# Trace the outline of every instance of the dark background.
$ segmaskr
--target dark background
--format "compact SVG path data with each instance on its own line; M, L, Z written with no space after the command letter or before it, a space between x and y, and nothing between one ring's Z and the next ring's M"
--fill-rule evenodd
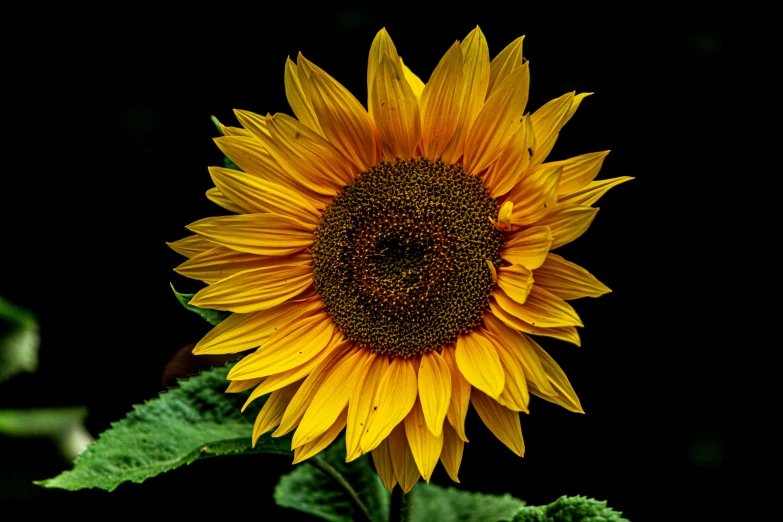
M585 495L606 501L634 521L722 518L746 509L748 446L739 437L752 418L738 389L760 394L744 367L737 325L747 311L730 296L743 276L736 267L751 248L742 231L745 184L757 187L766 148L763 128L756 125L777 102L762 80L770 34L763 28L764 13L643 9L597 12L587 7L527 8L512 12L478 6L464 12L453 5L443 15L379 8L278 7L265 13L218 10L195 22L191 14L133 13L100 14L101 24L72 12L49 13L47 24L32 24L10 53L6 83L19 89L6 106L5 131L13 133L3 175L0 295L35 312L41 325L40 371L0 384L0 408L88 405L87 428L96 436L136 404L153 397L174 377L198 368L175 353L207 332L210 326L182 308L171 293L169 282L188 293L200 287L171 270L183 260L164 244L187 235L184 225L221 212L203 196L211 185L206 166L222 163L210 115L235 125L232 109L290 113L282 86L285 57L301 51L365 101L367 53L374 34L385 25L407 64L425 81L448 46L479 24L487 37L492 57L519 35L525 34L524 54L531 62L530 111L568 91L593 91L563 131L550 159L612 149L598 177L636 176L636 180L609 191L589 232L558 252L584 266L614 290L607 296L573 302L584 322L581 348L544 338L541 343L563 367L579 395L587 415L575 415L536 398L522 420L527 452L520 460L494 439L472 410L459 488L498 494L508 492L533 504L549 503L561 495ZM0 437L0 499L6 506L103 514L120 508L173 516L194 515L219 505L228 514L257 512L258 519L300 516L273 505L272 492L278 476L290 469L288 459L274 456L203 461L138 484L123 484L114 492L45 490L29 483L69 468L51 442ZM451 484L441 467L432 481Z

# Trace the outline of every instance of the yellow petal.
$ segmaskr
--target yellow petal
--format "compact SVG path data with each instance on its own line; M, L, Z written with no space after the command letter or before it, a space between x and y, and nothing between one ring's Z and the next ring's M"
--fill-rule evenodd
M334 441L346 425L347 409L343 410L325 432L313 440L300 446L295 448L294 453L294 459L292 464L297 464L317 454L323 450Z
M492 280L492 284L497 284L498 280L498 276L497 271L493 263L487 259L485 259L485 261L491 274Z
M454 429L449 424L445 424L443 432L443 446L440 457L440 460L451 479L455 482L459 483L458 474L463 454L464 446L464 441L459 437Z
M244 313L248 313L271 308L297 296L306 290L312 283L312 267L304 264L283 264L285 265L263 267L242 272L235 274L197 292L189 303L198 307Z
M535 271L536 285L565 300L575 299L585 297L597 297L612 291L586 270L574 263L570 262L555 254L550 254L544 264Z
M388 441L392 464L396 478L403 492L407 494L414 488L420 477L420 474L407 441L403 424L402 423L395 427L388 437Z
M541 226L547 226L550 228L553 238L551 249L555 249L568 243L580 237L589 227L599 209L586 206L562 204L557 204L553 210L542 218L537 224Z
M254 425L252 437L252 445L254 446L261 435L278 426L290 401L301 385L301 382L296 382L282 389L273 392L267 400L258 415Z
M592 205L598 201L607 191L615 186L634 179L633 177L624 176L622 177L593 181L589 183L581 189L561 197L559 201L562 203L572 205Z
M491 61L490 66L490 76L487 93L487 98L494 93L497 88L510 74L515 69L521 66L523 57L522 47L524 36L521 36L512 42Z
M505 201L498 212L498 221L493 223L498 230L504 231L508 231L510 227L514 208L514 203L510 201ZM492 220L491 216L489 220Z
M322 434L332 425L343 410L347 407L349 398L355 386L363 380L366 364L373 354L367 349L356 349L354 354L335 366L316 392L295 433L292 442L292 447L298 447L311 441Z
M561 125L565 125L573 116L583 100L587 97L592 95L594 93L590 92L588 93L582 93L575 95L572 103Z
M463 156L465 137L483 106L489 81L490 69L489 52L485 36L477 26L461 43L460 47L464 58L463 77L463 83L459 121L454 136L442 157L446 163L455 163Z
M375 396L379 388L381 378L388 369L389 364L387 355L378 355L369 358L365 370L364 378L353 389L349 399L348 420L346 432L346 463L354 460L362 454L360 446L361 437L366 427Z
M443 348L442 354L448 365L451 378L452 391L447 413L447 419L462 441L468 442L465 431L465 419L469 404L471 385L460 372L455 358L453 346L447 346Z
M234 113L239 121L246 130L253 134L254 137L258 137L267 134L266 123L265 117L261 115L247 111L234 110Z
M510 410L483 393L479 390L474 388L471 395L471 402L484 423L499 440L520 457L524 456L525 449L522 435L520 422L518 413Z
M498 286L511 298L521 304L525 302L533 285L533 272L521 265L514 265L507 267L501 267L498 276Z
M186 227L190 230L213 242L236 251L266 256L283 256L297 252L312 245L314 228L314 224L279 215L265 213L263 214L249 214L234 216L211 217L197 221Z
M222 137L214 140L223 153L243 171L248 174L262 180L284 186L298 193L315 208L322 209L326 206L328 195L318 193L317 190L334 192L334 190L314 182L307 178L296 179L280 165L266 149L261 141L256 138L230 137ZM310 184L310 188L305 184Z
M191 258L215 247L216 245L210 241L198 235L192 235L176 241L166 243L171 249L187 258Z
M273 391L305 378L327 359L338 353L342 353L346 346L350 345L350 341L340 341L341 335L335 335L330 341L324 349L314 357L306 362L289 370L274 374L265 378L263 382L250 394L242 408L242 412L255 400L260 397Z
M408 159L413 156L421 135L421 119L417 100L410 86L404 78L400 65L389 57L385 57L379 65L370 96L371 102L371 115L376 125L384 156L390 160L395 158Z
M561 129L571 118L581 103L583 99L593 93L582 93L575 96L572 92L548 103L533 115L534 121L534 126L537 137L535 153L531 161L531 166L535 166L544 161L553 147Z
M498 198L506 194L520 181L527 171L531 157L531 153L535 146L535 137L532 127L530 116L526 114L518 125L517 130L500 153L496 161L489 168L484 178L485 184L493 197Z
M382 484L390 494L397 483L392 462L391 455L389 448L388 438L382 441L372 452L372 457L377 473Z
M520 304L509 297L505 297L502 292L493 291L493 295L504 310L532 326L546 327L583 326L582 322L571 305L537 285L533 285L524 304Z
M545 160L555 143L560 130L565 122L565 118L569 111L574 100L574 93L571 92L549 102L537 110L531 117L532 124L535 134L536 144L530 164L533 167L540 164Z
M432 473L439 459L443 444L443 434L436 436L428 429L421 406L420 401L417 399L409 414L405 417L404 422L405 431L409 446L415 462L420 473L424 480L429 482Z
M553 242L553 237L549 228L545 226L536 226L528 229L511 232L505 236L505 243L500 257L513 264L522 265L531 270L539 267L545 260Z
M209 171L216 186L235 203L251 213L273 213L312 223L318 225L321 213L300 194L296 191L282 185L266 181L239 171L216 167L211 167Z
M217 246L212 249L193 257L175 268L176 272L186 277L203 281L209 284L214 284L240 272L266 267L280 267L288 265L304 265L309 263L311 259L310 254L300 253L296 255L281 257L264 257L253 254L238 252L222 246Z
M214 142L227 158L244 172L272 182L281 183L281 179L286 178L287 174L268 153L260 140L253 136L226 136L214 138Z
M375 108L373 104L373 86L384 58L390 59L394 65L400 62L395 45L385 28L382 28L376 35L373 40L368 58L367 77L368 112L372 115Z
M419 101L422 94L425 86L424 82L407 67L400 56L400 62L403 69L404 76L413 90L414 94Z
M552 387L534 345L536 343L526 335L518 332L507 326L491 313L484 313L484 322L487 328L498 337L505 348L514 355L522 366L526 379L547 395L555 395L556 391Z
M217 187L214 187L207 190L206 195L208 199L223 208L237 214L245 214L247 211L235 203L230 199L221 193Z
M498 397L503 390L505 382L504 372L496 349L491 341L484 336L482 330L475 330L459 337L456 344L455 358L460 372L471 385L484 391L494 398Z
M235 365L228 374L228 379L245 379L271 375L289 370L307 362L327 347L335 333L335 326L328 314L322 313L307 317L300 317L274 333L260 349L244 358Z
M276 114L267 118L270 137L262 141L266 149L274 158L296 181L317 193L333 196L344 186L352 181L356 172L350 162L323 137L296 120L284 114Z
M359 172L365 172L377 163L377 147L368 113L361 104L352 94L334 79L320 69L312 68L310 75L312 100L315 113L321 125L325 137L350 161L355 165Z
M559 405L571 411L579 413L585 413L577 396L565 374L556 362L532 339L528 338L531 347L535 352L541 362L548 379L556 393L555 395L548 395L542 392L539 388L532 385L530 387L530 392L548 401Z
M492 313L505 324L511 328L529 334L547 336L562 340L580 346L581 344L578 333L573 326L551 328L545 327L535 326L515 316L510 310L513 310L520 305L509 298L500 290L492 292L492 299L490 302Z
M302 301L289 301L267 310L250 314L233 314L217 325L200 340L193 349L193 353L198 355L211 354L223 354L234 353L258 347L275 332L292 321L300 317L308 317L322 310L322 302L316 298Z
M557 202L558 185L562 171L562 166L544 169L538 169L523 178L507 195L506 202L514 202L514 212L511 218L511 224L519 226L526 226L533 225L554 208Z
M254 137L236 136L226 136L213 139L219 149L236 165L245 173L257 176L268 181L279 183L281 179L287 177L286 173L267 152L261 141Z
M555 395L553 396L540 391L534 383L528 383L528 386L530 393L542 399L562 407L575 413L580 413L584 414L584 410L582 409L581 404L575 405L569 400L560 395Z
M299 75L296 64L289 58L287 57L284 77L286 97L297 119L305 125L317 133L322 135L321 127L315 115L312 104L306 95L299 79Z
M418 381L419 397L425 420L428 427L435 436L440 436L451 399L452 387L451 377L448 363L441 355L434 351L422 354L418 375Z
M477 174L489 167L498 157L511 138L516 133L527 102L529 82L529 68L527 62L520 67L514 69L498 88L486 101L467 134L466 138L463 161L465 169L468 173Z
M226 126L220 123L220 127L223 136L229 136L254 137L254 134L241 127Z
M322 363L318 365L302 383L300 388L291 400L277 430L273 433L273 437L284 436L298 426L312 400L322 384L334 368L340 364L344 359L354 354L353 343L346 343L341 346L342 350L335 350L331 356L324 359Z
M365 453L371 451L385 438L389 435L394 427L401 423L413 406L418 392L416 372L411 361L400 357L394 357L386 371L381 378L378 389L373 400L373 406L367 421L367 426L360 442L361 449Z
M297 71L298 77L302 91L305 97L312 106L312 91L311 78L313 69L320 69L311 62L304 58L304 57L300 51L297 56Z
M422 126L422 135L421 144L423 156L428 158L432 161L439 159L454 135L460 117L463 81L463 58L459 43L455 42L442 58L425 86L420 99Z
M539 166L543 168L561 166L563 170L558 190L559 196L563 196L574 192L582 188L594 179L600 170L606 157L611 152L607 150L573 157L566 160L546 163Z
M264 378L255 378L257 379L242 380L238 380L230 382L229 387L224 391L227 393L239 393L250 389L255 387L263 382Z
M497 399L500 404L511 410L519 412L528 412L529 394L527 387L524 366L521 360L521 356L516 349L506 344L505 339L490 332L486 332L487 337L493 341L498 352L505 374L505 387L503 391Z

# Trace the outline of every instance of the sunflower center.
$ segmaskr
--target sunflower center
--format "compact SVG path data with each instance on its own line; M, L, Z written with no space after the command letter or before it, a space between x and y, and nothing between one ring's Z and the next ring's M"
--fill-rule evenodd
M421 158L407 161L383 162L362 174L339 194L326 209L316 230L313 249L314 283L328 313L347 338L378 352L408 357L455 342L458 336L473 329L481 322L482 310L487 308L493 279L486 261L499 268L502 236L489 219L497 219L498 205L477 177L469 175L458 165L450 165Z

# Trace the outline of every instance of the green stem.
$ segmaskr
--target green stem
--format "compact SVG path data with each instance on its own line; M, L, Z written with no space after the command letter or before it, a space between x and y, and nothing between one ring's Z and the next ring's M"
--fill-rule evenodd
M411 520L413 508L413 491L407 494L402 492L401 488L398 487L393 489L391 498L390 507L389 522L410 522Z
M337 470L325 461L318 457L313 457L306 461L320 470L336 482L348 495L349 499L356 509L359 516L356 520L364 520L368 522L374 522L374 521L367 508L353 488Z

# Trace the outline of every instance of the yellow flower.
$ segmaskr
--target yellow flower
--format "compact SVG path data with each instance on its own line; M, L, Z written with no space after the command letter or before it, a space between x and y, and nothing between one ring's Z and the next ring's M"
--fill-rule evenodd
M234 312L197 343L196 354L229 354L254 349L231 369L229 393L255 388L247 402L270 393L254 425L253 440L274 428L273 437L293 433L296 463L323 451L345 428L348 461L371 452L382 482L389 491L398 483L407 493L421 477L428 481L439 459L456 482L466 437L465 418L470 402L488 428L517 455L525 453L518 412L527 413L530 393L582 413L579 400L561 369L528 334L552 337L579 345L581 321L567 300L610 292L586 270L550 252L582 235L598 211L591 207L608 189L631 178L594 181L608 150L544 164L559 132L588 94L566 94L527 114L529 63L522 58L522 37L514 41L491 61L484 34L477 28L445 53L426 85L405 66L385 29L372 42L368 65L368 109L328 74L300 55L285 65L285 92L296 117L235 111L243 128L226 127L216 145L241 169L209 168L215 185L206 196L235 215L206 218L187 227L196 234L170 244L173 249L189 258L176 272L208 283L190 302L195 306Z

